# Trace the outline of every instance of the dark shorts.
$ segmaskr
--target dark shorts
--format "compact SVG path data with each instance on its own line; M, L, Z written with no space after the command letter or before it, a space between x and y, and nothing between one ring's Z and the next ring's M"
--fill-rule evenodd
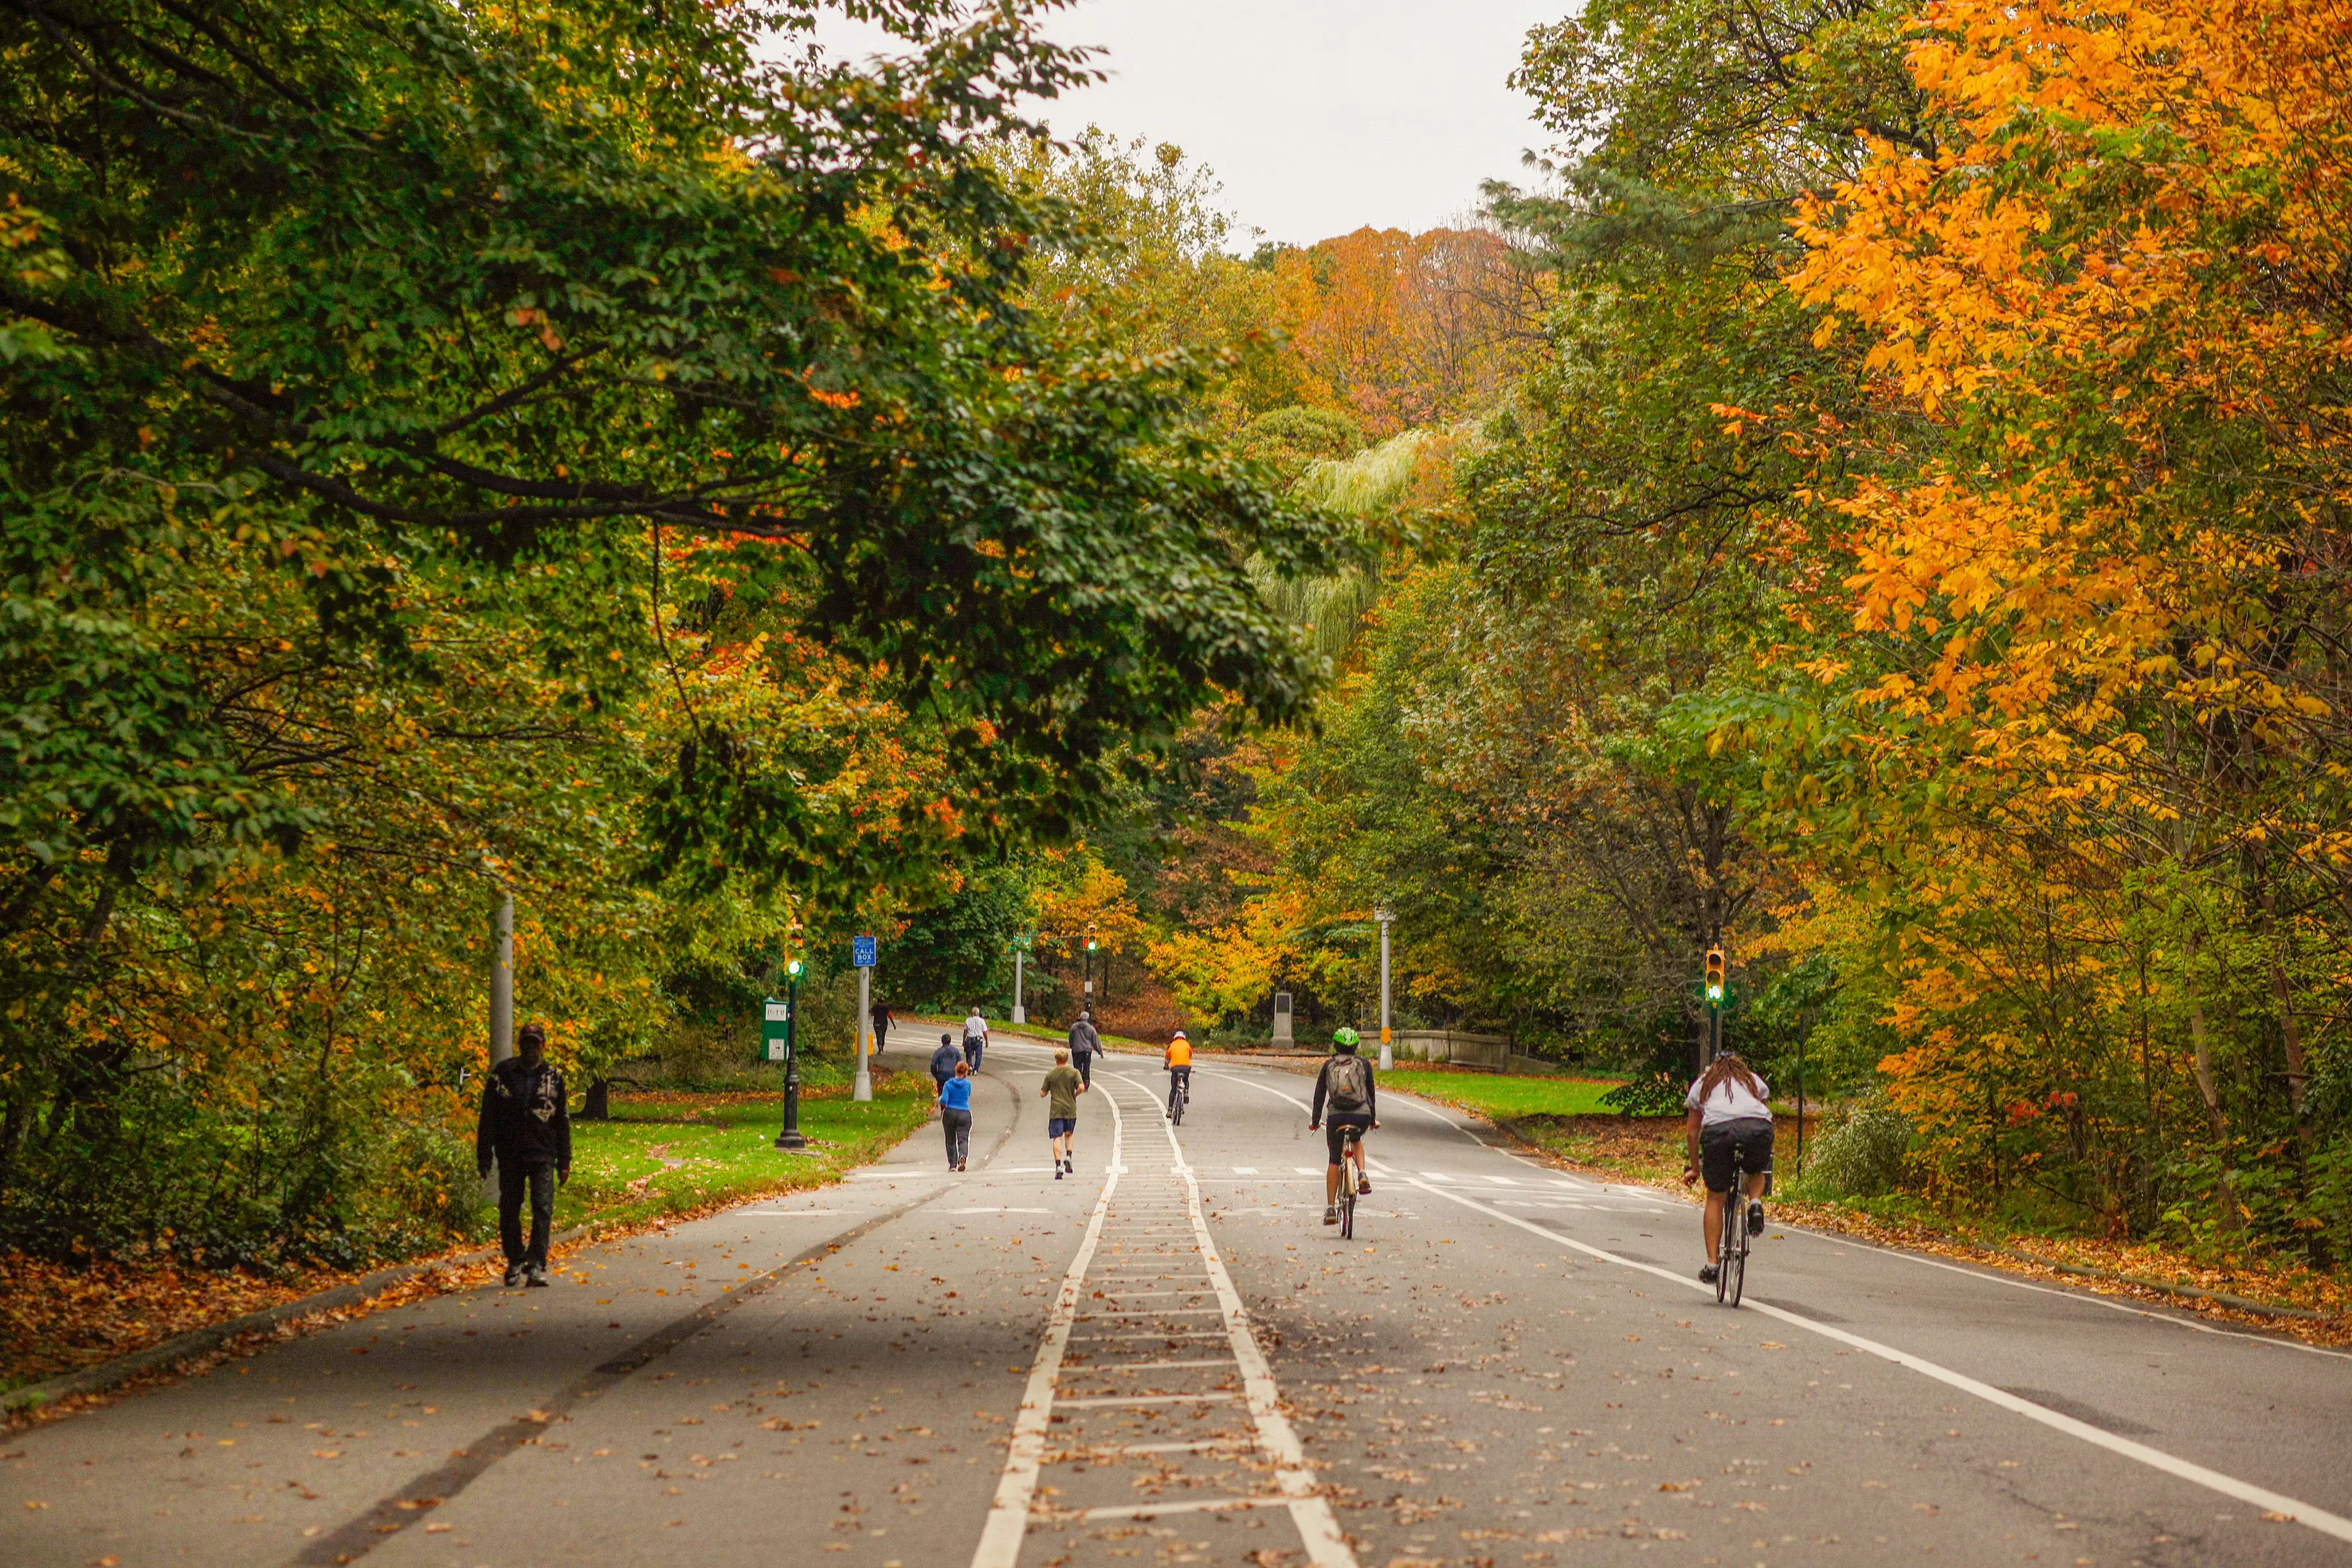
M1048 1127L1049 1138L1056 1138L1074 1133L1077 1120L1074 1117L1066 1118L1049 1117Z
M1738 1148L1746 1174L1752 1175L1771 1171L1774 1127L1770 1121L1748 1119L1715 1124L1703 1129L1700 1137L1701 1170L1706 1188L1710 1193L1727 1193L1732 1185L1732 1161L1734 1147Z
M1341 1131L1346 1128L1370 1129L1373 1118L1368 1113L1334 1113L1327 1116L1325 1124L1329 1164L1341 1163L1344 1143Z

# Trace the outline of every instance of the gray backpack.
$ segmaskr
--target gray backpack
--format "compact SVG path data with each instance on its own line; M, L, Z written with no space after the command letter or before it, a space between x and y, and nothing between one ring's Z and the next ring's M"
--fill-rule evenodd
M1359 1056L1348 1055L1334 1058L1328 1080L1328 1104L1335 1113L1359 1113L1364 1111L1370 1104L1370 1065Z

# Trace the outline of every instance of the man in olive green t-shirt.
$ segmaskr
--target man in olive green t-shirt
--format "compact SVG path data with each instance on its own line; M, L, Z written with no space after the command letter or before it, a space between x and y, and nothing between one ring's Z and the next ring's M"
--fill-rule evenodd
M1056 1181L1075 1170L1072 1150L1076 1117L1076 1101L1087 1087L1080 1073L1070 1066L1070 1053L1064 1047L1055 1051L1055 1066L1045 1076L1040 1096L1049 1099L1049 1132Z

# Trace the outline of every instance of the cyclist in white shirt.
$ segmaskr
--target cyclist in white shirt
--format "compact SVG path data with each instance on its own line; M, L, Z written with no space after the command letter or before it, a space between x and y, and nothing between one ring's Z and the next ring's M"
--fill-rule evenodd
M968 1064L975 1074L980 1068L982 1052L987 1042L989 1034L987 1021L976 1006L963 1022L963 1049Z
M1748 1198L1745 1217L1751 1236L1759 1234L1765 1226L1762 1202L1771 1167L1774 1129L1767 1082L1748 1068L1735 1052L1726 1051L1718 1056L1692 1084L1685 1099L1688 1163L1682 1180L1688 1186L1704 1173L1707 1189L1703 1221L1706 1262L1698 1274L1703 1283L1716 1281L1727 1197L1732 1182L1733 1149L1738 1148Z

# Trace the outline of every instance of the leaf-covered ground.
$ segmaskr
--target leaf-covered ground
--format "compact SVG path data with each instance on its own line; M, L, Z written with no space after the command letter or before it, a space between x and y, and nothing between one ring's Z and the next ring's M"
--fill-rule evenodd
M803 1096L800 1125L812 1141L809 1153L790 1157L772 1148L782 1115L781 1095L656 1093L615 1097L610 1122L575 1122L573 1177L558 1194L557 1229L591 1222L623 1230L774 1192L824 1184L894 1145L926 1121L932 1104L928 1083L917 1076L877 1072L873 1102L855 1103L845 1084L809 1089ZM0 1388L14 1387L147 1347L172 1336L331 1288L359 1275L323 1269L266 1279L240 1272L212 1273L158 1263L104 1262L77 1268L13 1253L0 1255ZM453 1241L452 1256L482 1244Z

